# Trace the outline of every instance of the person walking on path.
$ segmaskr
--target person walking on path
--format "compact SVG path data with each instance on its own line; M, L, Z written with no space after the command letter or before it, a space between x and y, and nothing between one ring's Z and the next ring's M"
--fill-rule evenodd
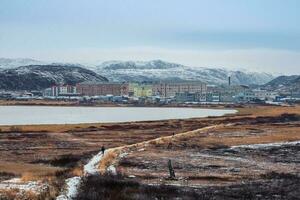
M104 156L105 151L105 147L103 146L102 145L101 150L101 151Z

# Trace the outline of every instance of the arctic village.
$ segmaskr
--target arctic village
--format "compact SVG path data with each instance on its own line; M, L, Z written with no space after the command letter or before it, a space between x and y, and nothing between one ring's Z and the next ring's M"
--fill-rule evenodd
M1 116L0 137L0 199L55 199L59 200L80 199L293 199L299 198L300 122L300 108L299 101L300 93L299 76L283 76L275 77L265 73L234 71L227 71L223 69L199 69L192 74L188 74L192 69L181 65L158 60L147 62L107 62L96 68L89 69L85 67L67 64L45 64L32 60L22 60L2 59L0 82L1 90L0 112L7 117ZM113 109L117 109L113 119L123 116L119 121L102 121L96 117L104 115L104 119L113 113ZM79 111L79 121L70 121L76 114L76 109L90 109ZM93 115L96 122L86 123L83 119ZM39 125L32 121L21 121L25 119L30 120L35 114ZM190 115L189 112L202 111L204 115ZM169 109L176 109L172 115L164 116ZM71 116L61 117L62 112L72 112ZM20 116L9 117L14 112ZM52 114L55 121L51 121Z
M5 100L14 100L14 104L31 104L35 102L38 104L40 100L53 101L70 102L66 104L80 104L85 105L112 104L146 105L211 104L228 104L245 103L274 104L279 105L283 104L296 103L300 101L300 88L299 84L300 80L300 76L281 76L277 77L271 74L265 73L254 72L232 71L223 69L199 68L192 68L178 64L155 60L147 62L136 62L130 61L126 62L118 61L105 62L97 66L87 67L77 64L39 64L43 62L29 59L19 59L15 60L5 59L1 59L0 66L10 66L0 71L0 85L2 90L0 92L0 99ZM27 66L14 67L22 64Z
M300 200L300 0L0 0L0 200Z

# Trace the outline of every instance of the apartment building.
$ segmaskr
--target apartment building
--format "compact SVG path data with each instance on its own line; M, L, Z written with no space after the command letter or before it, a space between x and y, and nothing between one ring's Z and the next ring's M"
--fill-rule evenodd
M77 92L82 95L89 96L95 96L108 95L119 96L128 95L129 89L129 84L127 83L107 82L83 82L78 84L77 85Z
M47 96L51 96L55 97L60 96L67 96L76 94L76 88L75 86L67 85L55 85L50 88L45 89L44 91L44 95Z
M207 88L206 84L202 82L190 81L188 82L161 82L153 85L153 89L152 87L153 93L154 95L158 95L162 97L173 97L178 93L186 93L184 92L193 93L199 93L201 94L206 93L207 89Z
M129 96L140 97L148 97L152 96L152 85L148 84L138 83L130 83L129 86Z

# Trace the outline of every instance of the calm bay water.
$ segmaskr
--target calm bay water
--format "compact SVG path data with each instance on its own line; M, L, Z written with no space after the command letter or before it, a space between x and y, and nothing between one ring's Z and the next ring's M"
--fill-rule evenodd
M138 107L62 107L40 106L0 106L0 125L15 125L38 124L62 124L85 123L92 123L119 122L142 121L174 119L181 119L214 116L220 116L227 114L235 113L235 110L206 109L184 108L160 108Z

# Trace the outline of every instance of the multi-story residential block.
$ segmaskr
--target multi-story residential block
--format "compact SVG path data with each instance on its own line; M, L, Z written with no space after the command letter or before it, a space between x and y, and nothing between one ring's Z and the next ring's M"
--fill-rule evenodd
M280 95L277 93L279 92L271 91L263 90L257 89L259 90L253 90L255 97L260 100L266 100L271 101L276 99L276 96Z
M234 85L236 86L229 85L231 86L223 87L211 87L208 89L207 96L207 101L217 101L217 99L221 102L239 102L250 101L254 99L255 99L254 93L252 91L248 86L240 85Z
M235 101L240 102L247 102L251 101L255 99L255 95L254 92L250 91L252 90L246 90L248 91L244 91L239 93L234 96Z
M105 82L84 82L77 84L77 92L82 95L91 96L111 95L116 96L128 95L129 91L129 84L127 83L106 82Z
M206 101L209 102L220 102L221 100L221 94L218 92L210 92L206 93Z
M175 93L186 93L184 92L193 93L206 93L207 88L205 83L201 82L192 81L188 82L164 82L158 83L153 85L153 93L154 95L158 95L162 97L173 97L177 94Z
M44 91L44 96L55 96L53 97L60 96L68 96L76 94L76 88L75 86L67 85L56 85L46 89Z
M62 95L74 94L78 91L77 90L75 86L65 85L64 86L60 86L59 89L59 94Z
M205 102L207 99L207 94L205 93L195 92L197 93L186 92L182 92L184 93L176 93L175 98L176 102L182 103L187 102Z
M148 97L152 96L152 85L148 84L131 83L129 85L129 94L130 96L139 97Z
M176 102L184 103L185 102L194 102L198 101L196 97L196 93L182 92L184 93L176 93L175 100L176 98Z

